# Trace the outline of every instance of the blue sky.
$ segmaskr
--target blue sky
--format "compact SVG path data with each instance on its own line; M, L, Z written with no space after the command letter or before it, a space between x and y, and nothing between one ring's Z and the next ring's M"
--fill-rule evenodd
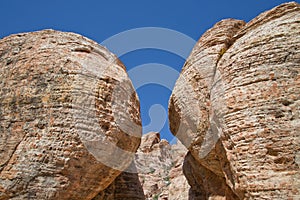
M49 28L64 31L69 31L78 33L90 38L100 43L117 34L132 29L146 27L158 27L176 31L187 36L196 41L203 33L217 22L225 18L233 18L245 20L247 22L262 12L287 1L281 0L231 0L227 1L213 0L208 1L194 0L181 1L173 0L153 0L149 1L145 0L112 0L108 1L92 0L81 1L75 0L53 0L49 1L35 0L9 0L0 2L0 31L0 38L7 36L13 33L33 31ZM159 105L167 112L168 99L171 93L170 88L155 83L145 84L137 89L141 104L141 109L143 124L146 127L154 127L154 129L161 129L154 126L149 126L156 121L166 121L161 131L161 137L171 141L173 138L168 128L168 121L162 109L160 113L154 113L150 118L149 113L150 106ZM173 51L163 50L159 48L141 48L119 56L129 71L139 66L143 66L150 63L167 66L179 73L184 63L184 58L177 54ZM174 78L169 72L162 70L161 75L172 82ZM181 43L175 41L175 46L171 48L183 48ZM192 49L193 44L188 43L184 50ZM169 39L164 36L158 40L162 42ZM108 49L114 49L113 46L108 45ZM126 45L126 41L123 41L122 45ZM147 39L147 35L143 40Z

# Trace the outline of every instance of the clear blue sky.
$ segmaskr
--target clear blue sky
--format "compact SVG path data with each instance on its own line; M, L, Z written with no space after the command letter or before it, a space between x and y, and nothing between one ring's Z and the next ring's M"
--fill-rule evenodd
M221 0L209 0L205 1L197 0L153 0L149 1L145 0L111 0L107 1L93 0L80 1L76 0L53 0L49 1L35 0L8 0L0 2L0 25L1 29L0 34L0 38L7 36L13 33L32 31L51 28L56 30L76 32L101 43L108 38L114 35L127 30L144 27L159 27L171 29L182 33L196 40L208 29L221 19L228 18L234 18L249 21L260 13L280 4L289 1L279 0ZM184 63L184 59L174 53L158 49L140 49L121 56L121 59L129 70L141 65L149 63L157 63L169 66L179 72ZM161 104L167 112L168 99L171 93L171 90L158 84L149 84L141 87L137 90L141 103L141 110L144 127L150 124L150 118L148 114L150 106L156 104ZM168 123L166 123L161 131L161 136L171 141L173 138L168 128ZM160 116L154 116L152 118L159 118ZM164 75L168 78L168 73Z

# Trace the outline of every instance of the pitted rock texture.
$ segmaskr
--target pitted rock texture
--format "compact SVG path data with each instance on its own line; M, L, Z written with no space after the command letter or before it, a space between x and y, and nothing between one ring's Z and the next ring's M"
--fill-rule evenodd
M184 171L191 185L190 198L197 199L300 199L300 193L300 158L300 63L300 7L298 3L290 2L279 6L258 16L247 24L241 21L232 19L221 21L203 35L198 42L187 60L180 76L175 85L169 104L169 117L171 130L190 151L184 165ZM217 192L211 188L219 188Z
M0 40L0 199L92 199L101 191L108 187L121 172L129 166L140 143L141 127L138 98L126 73L125 68L117 58L105 48L92 41L77 34L60 32L51 30L13 35Z

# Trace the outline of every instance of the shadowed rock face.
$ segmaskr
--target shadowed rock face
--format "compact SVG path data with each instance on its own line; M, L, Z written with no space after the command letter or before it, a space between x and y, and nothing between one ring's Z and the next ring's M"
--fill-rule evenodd
M150 200L154 199L163 200L181 200L188 199L189 187L186 179L183 174L182 166L185 155L187 151L185 147L180 142L176 144L171 145L165 140L160 138L160 134L156 132L150 132L142 136L141 144L135 156L135 160L126 171L121 173L109 187L99 193L93 200L141 200L145 199Z
M125 200L123 199L130 200L144 200L145 198L143 189L141 184L139 180L139 176L134 162L132 162L128 169L124 172L121 173L110 186L103 191L98 194L93 200ZM134 171L137 173L132 173Z
M118 175L129 166L140 143L141 131L141 125L139 111L139 102L123 65L116 57L103 47L88 39L76 34L46 30L44 31L13 35L0 40L0 199L91 199L113 182Z
M190 199L276 199L299 198L300 179L300 145L300 109L300 34L300 7L298 3L291 2L277 7L258 16L247 24L241 21L232 19L221 21L203 35L198 42L187 60L179 78L176 83L169 103L169 117L171 130L190 151L186 158L184 169L185 174L191 187L190 194Z

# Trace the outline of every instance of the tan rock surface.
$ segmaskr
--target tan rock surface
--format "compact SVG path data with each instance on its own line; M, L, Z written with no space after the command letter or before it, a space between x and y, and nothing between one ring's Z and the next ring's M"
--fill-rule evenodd
M185 147L181 144L175 144L171 145L165 140L160 138L160 134L155 132L150 132L150 133L143 135L141 145L138 150L136 154L135 162L137 166L140 181L144 190L145 196L147 200L157 199L160 200L172 200L187 199L188 194L189 186L186 179L183 174L182 167L183 160L185 155L187 151Z
M183 165L185 157L186 153L187 155L187 150L184 146L180 141L176 141L178 142L176 144L172 144L171 148L172 152L173 167L171 169L169 173L170 180L170 184L168 188L168 200L184 200L189 198L189 193L190 187L188 183L186 178L183 173Z
M188 153L184 161L183 171L186 178L188 182L191 187L189 191L187 199L198 200L210 199L211 200L225 200L238 199L236 195L235 195L227 184L225 178L217 175L217 174L198 163L192 155L192 154Z
M213 112L211 105L211 94L214 76L216 72L216 66L222 56L230 45L234 42L232 38L240 29L245 23L239 20L230 19L224 20L218 23L211 29L206 32L200 39L194 48L185 65L178 80L177 81L171 96L169 108L169 117L171 130L191 152L194 157L199 169L202 169L202 176L195 175L196 178L204 177L206 173L210 177L214 176L208 172L213 171L215 175L221 178L209 178L205 181L212 181L210 184L201 180L195 181L194 175L190 173L186 173L189 182L192 187L189 196L198 199L215 196L210 193L206 195L204 190L210 185L217 184L215 188L219 188L219 181L223 181L222 185L226 185L226 181L223 174L221 164L214 145L218 141L219 135L214 125L219 125L214 122L215 118ZM184 166L185 170L198 167ZM220 193L225 194L225 190ZM198 191L193 190L196 187ZM191 163L186 161L186 164ZM214 126L210 126L212 123Z
M218 23L201 37L187 61L172 93L169 106L169 114L171 130L190 150L184 166L188 180L192 187L191 191L196 199L300 199L300 171L299 167L300 137L300 37L300 8L299 3L293 3L284 4L262 14L247 24L237 20L224 20ZM212 191L212 187L218 189Z
M141 133L141 125L139 113L139 102L123 65L116 57L107 50L94 42L77 34L47 30L37 32L13 35L0 40L0 199L91 199L113 182L120 172L128 167L132 160L132 156L139 146Z
M165 191L167 187L170 183L169 176L169 171L172 166L171 145L165 140L160 140L160 134L155 132L150 132L150 133L143 135L142 139L141 144L136 154L135 161L138 170L140 181L142 185L146 199L150 199L157 198Z

